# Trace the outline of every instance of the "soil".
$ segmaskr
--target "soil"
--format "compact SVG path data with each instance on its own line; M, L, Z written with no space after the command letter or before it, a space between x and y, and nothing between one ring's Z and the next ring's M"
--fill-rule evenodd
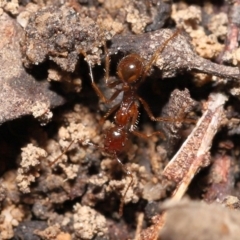
M199 240L234 240L239 238L240 199L239 168L240 101L239 68L240 64L239 27L240 1L221 1L119 0L67 0L61 1L45 0L0 0L0 62L1 68L0 113L0 239L93 240L129 239L140 240ZM137 53L145 71L140 77L141 81L136 90L133 102L138 103L140 115L131 123L127 123L124 130L128 138L126 149L114 155L106 146L108 131L117 124L115 118L118 107L126 97L118 64L126 55ZM112 96L112 101L105 101L102 93L108 100ZM143 134L135 134L137 130ZM145 137L155 132L151 137ZM130 108L124 110L126 114Z

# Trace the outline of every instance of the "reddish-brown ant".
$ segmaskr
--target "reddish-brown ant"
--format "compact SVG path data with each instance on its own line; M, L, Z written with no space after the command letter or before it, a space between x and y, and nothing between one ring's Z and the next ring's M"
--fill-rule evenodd
M138 96L137 93L139 86L144 80L152 66L156 61L160 53L162 52L169 42L179 34L179 30L176 30L155 52L149 62L145 65L143 60L139 54L133 53L126 56L120 61L117 67L117 71L118 79L113 82L109 82L109 64L110 60L105 45L106 58L105 62L106 66L106 71L105 82L109 88L114 88L120 84L122 84L121 89L117 88L111 97L108 100L94 81L92 71L91 64L89 63L91 82L93 88L97 94L104 103L108 103L112 101L123 91L123 97L121 103L113 107L104 117L105 120L110 114L116 111L114 118L114 122L115 126L106 130L104 135L103 150L119 162L125 171L131 178L131 180L122 197L119 212L122 216L123 206L123 202L128 190L133 182L133 177L130 171L125 168L118 156L125 151L128 142L129 134L131 133L139 137L146 139L154 135L158 135L164 138L163 132L157 131L149 135L144 134L136 130L136 125L139 112L139 102L141 102L148 115L152 121L166 121L175 122L183 119L172 119L168 118L154 117L148 105L145 100Z
M108 116L116 111L114 119L115 126L105 130L103 146L101 149L110 155L120 163L126 174L130 176L131 180L122 197L119 212L120 215L122 215L124 199L129 189L133 182L133 178L132 173L125 168L118 156L125 151L130 133L142 138L146 139L154 135L158 135L164 138L163 132L157 131L149 135L144 134L136 130L136 125L139 112L139 102L141 102L148 115L152 121L158 121L175 122L183 120L181 119L174 119L158 117L154 117L147 103L142 98L137 95L137 91L140 85L144 80L152 66L156 61L160 53L162 52L169 42L179 34L179 30L177 30L157 49L147 64L144 61L139 54L132 53L124 57L119 63L117 67L117 71L118 79L113 82L109 82L109 66L110 61L106 46L105 47L106 56L105 65L106 70L105 81L108 87L117 89L108 100L94 81L91 64L88 62L89 65L91 82L93 88L97 94L104 103L110 103L123 91L123 97L120 104L113 107L103 118L105 120ZM63 154L50 164L52 165L69 149L73 142L73 140L63 153ZM114 88L120 84L122 84L121 88Z

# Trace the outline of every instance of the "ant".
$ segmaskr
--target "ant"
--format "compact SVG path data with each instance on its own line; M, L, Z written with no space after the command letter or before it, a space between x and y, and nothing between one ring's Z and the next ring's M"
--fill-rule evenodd
M91 64L88 62L92 87L103 103L110 103L123 91L123 97L120 104L118 104L111 108L103 118L103 121L113 113L115 112L114 121L115 126L105 130L103 146L101 149L117 160L117 161L122 167L126 174L130 176L131 180L122 197L119 210L119 215L121 216L123 212L123 202L128 190L133 183L133 176L131 172L125 168L122 162L119 158L120 154L125 152L127 146L130 133L141 138L148 139L154 135L158 135L163 138L165 138L164 134L159 131L154 132L149 135L147 135L136 130L136 126L139 113L139 102L142 104L145 110L152 121L176 122L183 119L174 119L158 117L155 117L151 111L149 106L144 99L137 95L137 91L140 85L145 79L152 66L156 61L159 55L173 38L174 38L179 34L180 30L177 30L156 50L147 64L146 64L139 54L135 53L131 53L120 60L117 67L117 71L118 79L112 82L109 81L109 73L110 63L109 54L107 51L106 42L104 46L106 55L105 64L105 82L108 87L116 90L108 100L94 81ZM115 87L122 84L121 89Z
M123 212L123 208L124 200L129 189L133 183L133 175L123 164L119 157L120 154L124 153L128 144L129 136L130 133L142 138L147 139L154 135L158 135L162 138L165 138L164 134L159 131L154 132L149 135L147 135L136 130L136 126L139 113L139 103L141 103L151 120L154 121L177 122L183 120L176 118L176 119L157 117L155 117L151 111L149 106L144 99L137 95L137 91L140 85L145 79L152 66L156 61L159 55L171 40L173 39L179 34L180 30L177 30L156 50L147 64L145 62L138 53L132 53L126 56L118 62L117 71L118 79L112 82L109 81L110 58L107 50L106 43L104 44L105 54L105 82L108 87L116 90L108 100L94 81L91 64L87 61L90 71L91 84L95 92L104 103L110 103L123 91L123 97L121 103L114 106L105 115L102 120L106 120L112 113L116 112L114 118L115 126L105 130L104 136L103 147L98 147L111 156L119 163L126 174L132 178L126 189L121 199L119 210L119 215L121 216ZM73 140L60 156L51 163L51 166L56 163L59 158L69 150L74 141ZM122 84L122 88L117 88L115 87ZM89 145L95 145L95 144L88 142Z

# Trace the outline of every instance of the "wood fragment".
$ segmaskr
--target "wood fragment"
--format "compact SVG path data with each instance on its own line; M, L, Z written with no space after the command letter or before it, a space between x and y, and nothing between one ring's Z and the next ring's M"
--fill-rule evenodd
M216 133L221 123L222 116L223 112L223 105L228 98L224 95L219 93L217 94L212 94L209 99L208 104L208 108L203 115L199 120L196 126L192 132L188 137L177 153L165 168L163 173L165 177L177 183L177 187L173 194L172 198L176 200L180 200L183 196L187 189L192 179L199 170L203 167L209 165L209 152L212 142L212 140Z
M196 126L192 132L188 137L179 150L169 163L164 169L163 174L166 178L176 183L176 188L172 195L171 199L176 201L181 199L187 190L190 183L193 178L201 168L205 167L210 164L209 157L209 151L211 147L213 139L215 135L221 124L222 117L224 109L223 106L227 100L226 96L220 93L211 94L207 103L207 108L203 115L199 120ZM165 220L165 213L163 213L154 217L154 225L143 231L141 236L141 240L153 240L157 239L158 234L164 224Z
M199 56L195 51L192 45L189 40L189 37L185 33L181 33L168 44L159 57L155 65L155 66L159 68L162 72L163 77L172 77L176 76L178 72L185 70L185 71L189 71L194 70L198 72L205 73L217 76L222 78L226 78L235 80L239 80L239 69L236 67L231 67L218 64L212 62ZM145 60L149 60L152 55L157 48L173 34L174 30L166 29L156 30L156 31L139 35L127 35L123 36L117 35L112 39L112 44L110 48L110 53L114 54L120 51L126 54L132 52L141 53L141 55Z

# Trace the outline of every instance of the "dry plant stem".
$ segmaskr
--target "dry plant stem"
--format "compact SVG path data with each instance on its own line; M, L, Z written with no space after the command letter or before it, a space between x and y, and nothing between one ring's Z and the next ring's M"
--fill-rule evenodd
M139 213L139 215L137 217L137 226L134 240L140 240L140 233L142 229L144 217L144 213Z
M239 25L240 24L239 20L240 6L240 0L235 0L231 6L230 5L228 16L229 23L228 26L227 38L226 40L224 52L235 50L238 46Z
M209 164L208 157L209 150L211 146L213 137L214 137L221 123L222 116L224 111L223 106L227 99L225 95L218 93L214 94L211 94L208 101L208 107L192 132L179 150L173 158L165 168L163 173L168 179L177 183L177 185L171 199L174 200L180 200L185 193L191 181L198 171L203 167ZM156 216L154 220L154 225L142 232L141 236L141 240L153 240L157 239L159 232L164 224L165 218L165 213Z
M179 71L184 70L194 70L202 73L211 74L223 78L227 78L237 80L239 79L239 69L236 67L231 67L218 64L212 62L197 55L186 34L182 33L177 36L164 49L154 65L159 68L162 72L163 77L171 77L176 76ZM112 54L117 53L119 50L125 54L131 52L141 53L141 57L146 60L149 60L152 55L160 45L164 43L174 32L176 30L165 29L161 29L156 31L139 35L128 35L122 36L118 35L113 37L111 46L108 53Z
M177 183L177 186L172 196L172 199L177 200L181 199L185 193L191 181L198 171L203 167L209 164L208 156L212 141L221 123L223 113L224 109L223 106L227 99L227 97L220 93L215 94L211 94L209 98L208 104L208 108L198 122L196 126L192 132L179 150L173 158L165 168L163 172L164 176L169 179Z
M219 63L222 63L224 60L224 56L226 53L230 53L234 50L238 48L238 41L240 22L239 18L240 10L240 0L235 0L233 1L227 1L231 3L230 4L228 12L228 28L225 42L225 46L223 52L219 55L218 59L217 59Z

